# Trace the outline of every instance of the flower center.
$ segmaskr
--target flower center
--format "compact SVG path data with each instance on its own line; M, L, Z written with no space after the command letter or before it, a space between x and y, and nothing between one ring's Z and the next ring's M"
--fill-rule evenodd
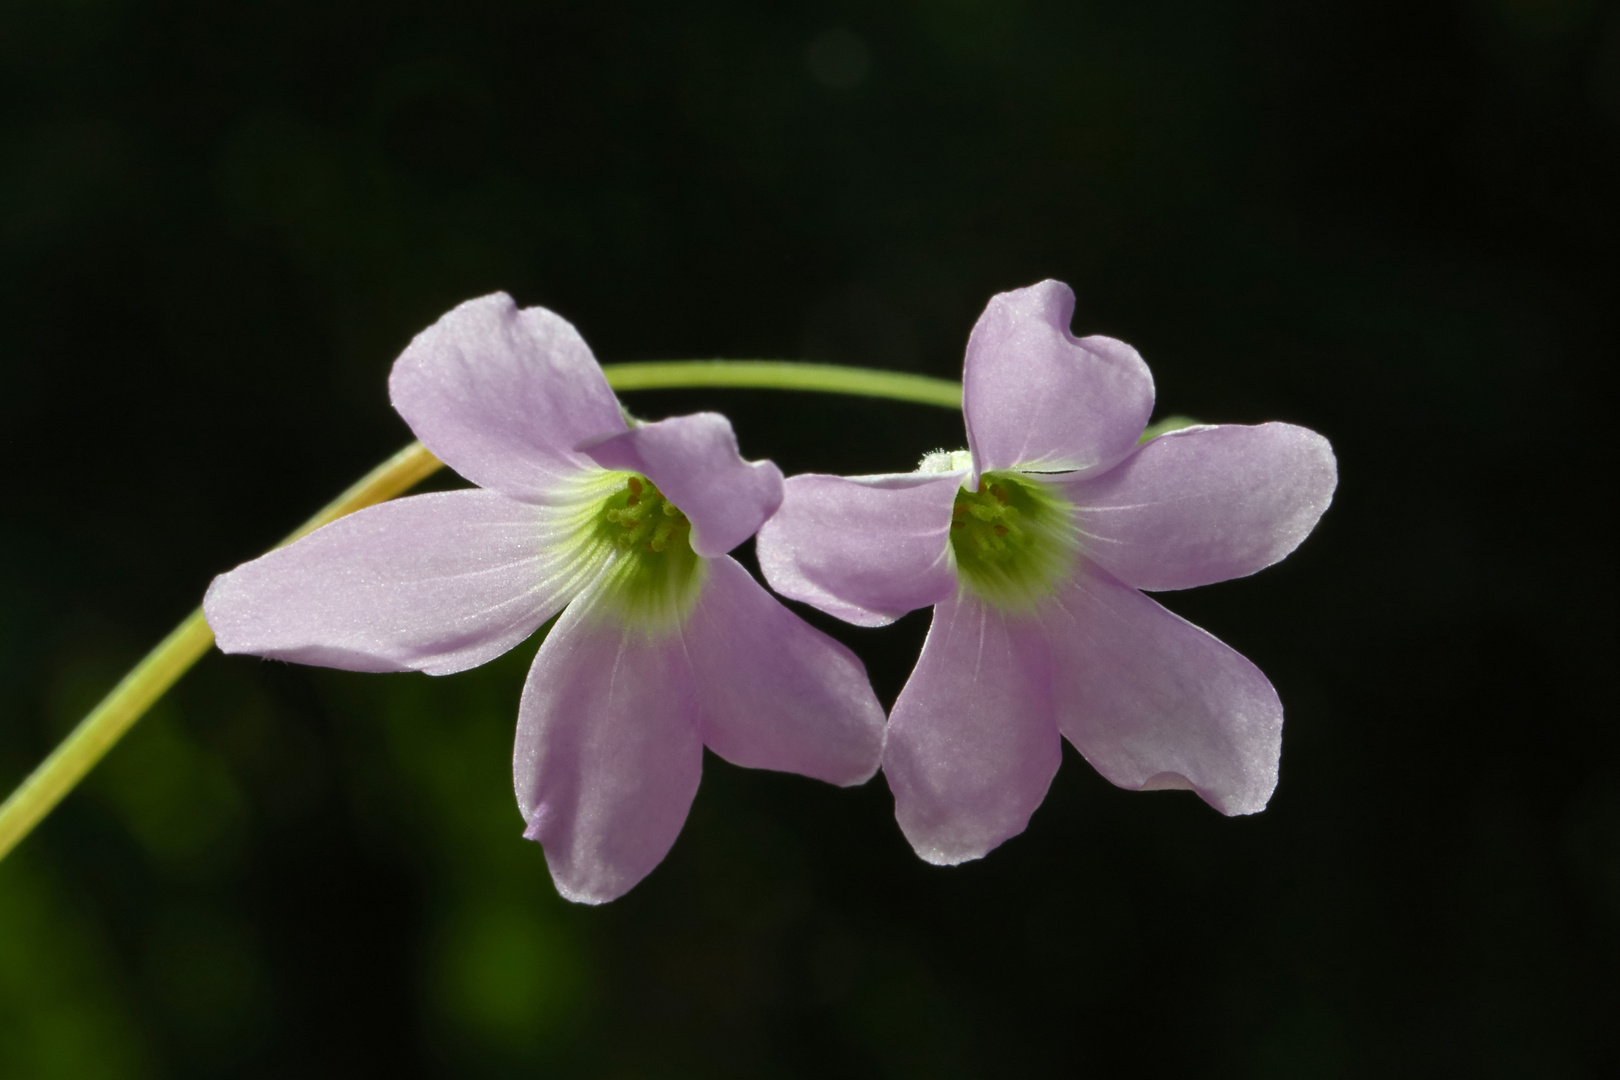
M600 501L595 519L593 540L613 560L602 581L600 600L627 621L649 630L674 628L689 614L696 601L703 575L703 562L690 547L691 522L648 478L637 474L619 473L623 483Z
M672 543L689 545L690 523L686 516L646 478L631 473L627 478L623 489L605 501L603 517L608 524L614 546L621 551L630 551L639 548L651 553L664 553Z
M989 472L982 475L978 491L959 490L953 507L950 537L962 587L1001 608L1028 609L1053 592L1073 570L1079 548L1078 533L1072 519L1072 506L1058 494L1054 486L1013 472Z

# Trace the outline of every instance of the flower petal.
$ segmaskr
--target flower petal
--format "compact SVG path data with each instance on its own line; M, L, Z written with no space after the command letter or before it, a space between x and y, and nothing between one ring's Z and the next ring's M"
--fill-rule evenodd
M514 760L514 780L518 802L527 824L524 836L540 842L557 889L566 899L595 905L619 897L647 875L667 855L685 820L700 780L702 751L689 672L676 637L650 638L593 612L588 594L564 612L539 650L521 697Z
M964 408L968 437L976 471L969 484L976 488L978 473L1016 468L1032 471L1084 471L1106 468L1130 452L1144 429L1155 399L1151 373L1136 351L1122 342L1098 335L1077 340L1069 331L1075 301L1068 286L1051 280L993 297L970 335L964 368Z
M857 478L807 473L787 479L782 506L759 530L755 549L766 580L777 593L811 605L838 618L863 626L883 626L909 611L937 603L955 592L957 580L949 549L951 510L965 472L895 474Z
M378 505L333 522L302 539L214 578L204 601L204 611L221 650L358 671L419 671L442 675L482 664L524 640L583 586L588 569L569 562L558 509L529 505L490 491L468 490L415 496Z
M742 460L731 423L721 414L705 412L639 425L621 433L585 441L579 449L604 468L641 473L649 479L691 520L691 546L699 556L710 558L724 554L752 535L783 501L782 472L771 462Z
M1327 439L1309 430L1281 422L1251 427L1231 425L1185 429L1156 438L1102 476L1062 484L1075 506L1086 553L1130 586L1152 590L1182 589L1245 576L1281 560L1306 537L1331 502L1337 479L1335 458Z
M885 714L869 684L863 664L846 648L787 610L730 557L711 560L701 599L681 630L702 714L702 741L720 756L737 765L793 772L845 786L866 782L878 770L884 748Z
M1207 802L1228 816L1263 810L1276 784L1283 710L1274 689L1257 667L1231 648L1095 566L1084 562L1062 594L1041 608L1053 656L1053 682L1059 727L1076 747L1111 783L1130 789L1181 788L1194 790Z
M1040 625L1033 620L1009 618L972 597L953 597L938 605L917 666L893 708L883 767L896 799L896 815L902 830L920 857L932 863L949 865L980 857L1021 831L1044 798L1062 757L1053 713L1049 656Z
M591 461L573 448L583 439L625 430L619 406L590 350L571 323L541 307L519 311L509 296L498 293L463 303L416 337L395 363L388 383L393 404L426 447L462 476L480 485L526 501L548 501L556 488Z

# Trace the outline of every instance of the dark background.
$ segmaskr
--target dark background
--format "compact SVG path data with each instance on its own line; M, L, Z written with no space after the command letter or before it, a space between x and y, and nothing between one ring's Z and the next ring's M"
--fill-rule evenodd
M876 4L318 0L5 0L0 6L0 443L6 451L0 554L0 784L15 783L118 676L196 603L212 575L258 553L410 436L386 402L386 370L408 338L460 300L501 288L574 320L603 360L785 356L957 376L967 331L991 293L1055 276L1079 294L1075 330L1130 340L1154 367L1161 409L1215 421L1292 420L1330 436L1342 467L1336 504L1298 554L1256 578L1162 598L1258 662L1288 707L1281 785L1264 815L1226 820L1185 793L1126 794L1071 752L1029 830L977 864L943 871L918 862L900 837L883 782L850 791L709 761L691 819L667 861L624 900L592 910L558 900L510 794L510 732L531 643L482 671L449 677L363 676L210 655L0 869L0 1073L8 1077L344 1077L1614 1076L1620 1068L1620 741L1615 715L1612 368L1616 353L1620 12L1594 0L917 0ZM632 395L641 415L724 409L748 452L794 470L884 472L964 441L954 414L906 405L741 391ZM836 627L892 701L927 626L924 612L880 632Z

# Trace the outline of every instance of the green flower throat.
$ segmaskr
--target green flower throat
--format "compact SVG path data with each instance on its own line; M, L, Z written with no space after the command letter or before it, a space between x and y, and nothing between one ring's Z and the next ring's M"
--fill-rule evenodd
M604 501L602 519L615 547L622 552L643 552L657 555L670 551L672 544L677 552L683 547L690 552L690 523L686 516L646 478L632 474L626 478L624 489Z
M1003 609L1027 610L1052 593L1072 573L1079 548L1077 529L1072 519L1073 508L1051 485L1010 472L989 472L982 475L978 491L959 490L953 506L950 537L962 587Z
M705 562L691 549L691 522L646 476L621 471L599 474L581 508L578 565L604 566L595 602L628 625L648 633L665 633L678 627L695 607L705 573ZM1055 486L1015 472L984 473L977 491L959 490L953 506L950 539L962 588L1004 610L1029 610L1056 590L1073 571L1079 546L1072 507Z
M603 481L608 493L595 502L591 515L589 546L600 557L611 560L602 580L601 601L628 623L649 631L676 627L693 609L702 583L704 564L690 546L691 525L686 515L646 477L628 473L610 473Z

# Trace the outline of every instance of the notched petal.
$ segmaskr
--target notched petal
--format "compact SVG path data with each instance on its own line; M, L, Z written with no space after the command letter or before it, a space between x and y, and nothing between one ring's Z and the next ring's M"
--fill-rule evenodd
M1131 790L1186 787L1229 816L1263 810L1276 784L1283 714L1275 690L1257 667L1228 646L1092 564L1084 564L1072 583L1040 613L1053 654L1053 679L1058 725L1080 752L1111 782Z
M773 462L742 460L730 421L718 413L699 413L636 426L622 433L583 441L578 449L603 468L639 473L649 478L692 523L691 548L705 558L723 555L754 534L783 501L783 476Z
M617 401L588 346L570 323L544 308L517 309L510 297L498 293L463 303L418 335L395 363L388 381L392 402L420 440L453 470L475 483L525 501L548 502L554 491L592 463L574 448L582 440L625 430Z
M959 597L938 605L916 669L895 703L883 767L896 800L896 817L917 855L934 864L950 865L978 858L1026 828L1030 817L1044 798L1062 757L1051 692L1050 657L1039 624L1030 619L1009 618L973 597Z
M541 843L558 892L574 902L598 904L620 897L654 869L669 852L685 820L700 779L702 746L695 720L696 704L687 666L676 637L649 638L612 619L598 617L588 595L565 611L538 652L521 699L514 757L514 788L526 823L525 836Z
M1130 452L1145 427L1153 406L1154 390L1149 368L1132 347L1103 335L1077 339L1069 330L1075 300L1067 285L1051 280L993 297L971 333L964 366L964 412L976 473L969 485L975 487L978 472L1015 469L1045 472L1086 472L1107 468Z

